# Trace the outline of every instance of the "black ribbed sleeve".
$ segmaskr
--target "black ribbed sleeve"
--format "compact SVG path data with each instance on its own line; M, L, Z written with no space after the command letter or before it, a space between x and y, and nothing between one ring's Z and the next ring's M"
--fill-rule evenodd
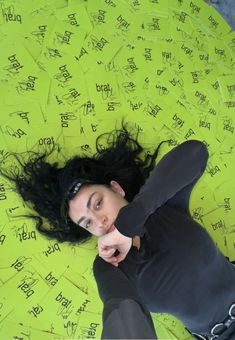
M129 204L120 209L119 213L114 223L117 229L125 236L132 237L136 235L143 236L145 223L149 216L158 208L163 205L178 192L201 176L205 169L209 155L205 144L196 140L190 140L178 145L165 155L162 158L152 171L145 183L141 188L139 192Z

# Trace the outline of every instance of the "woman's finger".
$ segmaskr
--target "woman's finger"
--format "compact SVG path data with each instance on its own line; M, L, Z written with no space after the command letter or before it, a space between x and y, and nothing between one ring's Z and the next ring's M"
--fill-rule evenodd
M114 257L113 254L103 255L105 254L100 254L98 255L104 259L109 259Z
M122 253L118 253L120 254L116 256L116 259L117 263L118 263L124 260L126 256L126 254Z
M117 267L118 265L118 263L115 256L107 258L102 257L105 262L106 260L106 262L111 264Z
M99 249L99 255L102 257L110 257L115 253L116 249L112 247L113 248L103 249Z

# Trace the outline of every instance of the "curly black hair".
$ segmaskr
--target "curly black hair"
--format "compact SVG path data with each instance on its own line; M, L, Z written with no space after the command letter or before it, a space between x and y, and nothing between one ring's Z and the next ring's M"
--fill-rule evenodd
M102 184L110 187L110 180L116 180L123 188L126 194L125 198L130 202L138 192L140 188L144 183L150 172L154 167L159 148L162 143L169 142L169 140L161 142L152 155L147 151L142 159L140 155L144 150L142 146L138 143L137 138L133 138L122 121L122 128L114 130L108 133L101 134L96 140L96 148L97 152L91 157L86 157L76 156L66 161L64 166L60 167L57 162L51 164L47 161L48 153L39 154L37 153L29 153L30 157L27 161L22 163L16 155L15 156L20 164L20 170L13 173L1 168L1 174L8 179L14 182L17 191L25 201L31 203L34 210L38 215L27 215L27 217L34 218L36 222L36 226L37 230L50 238L55 239L60 242L66 241L79 243L84 242L92 235L87 231L71 221L68 216L63 210L68 208L68 202L72 197L68 197L68 190L79 177L87 186L89 183ZM100 141L101 137L106 139L107 147L101 147ZM49 223L49 227L45 223L44 217Z

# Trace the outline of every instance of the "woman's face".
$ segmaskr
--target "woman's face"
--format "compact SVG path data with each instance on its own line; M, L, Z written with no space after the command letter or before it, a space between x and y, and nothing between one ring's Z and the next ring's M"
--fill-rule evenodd
M103 185L83 185L77 194L69 203L69 209L68 213L72 221L88 231L92 234L98 237L110 232L115 228L113 224L118 214L120 209L124 206L128 204L125 198L125 193L119 184L115 181L110 181L110 188Z

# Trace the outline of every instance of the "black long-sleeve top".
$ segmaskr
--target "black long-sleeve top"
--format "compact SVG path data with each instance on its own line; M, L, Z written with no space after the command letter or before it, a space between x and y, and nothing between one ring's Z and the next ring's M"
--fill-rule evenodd
M216 246L206 231L203 227L191 218L188 205L190 194L194 186L205 170L208 158L208 152L206 147L202 142L195 140L190 140L179 145L166 154L155 167L139 192L129 204L121 209L114 224L121 234L131 237L137 235L141 237L141 246L139 251L133 247L129 252L125 260L120 263L118 268L112 268L123 272L133 285L137 293L135 299L152 312L168 313L173 315L183 322L186 327L192 332L204 334L209 334L211 327L216 323L225 319L228 313L229 306L235 301L235 269L227 260ZM107 285L98 286L101 296L111 299L114 293L111 276L105 280L105 271L99 271L99 263L104 260L97 257L94 264L95 274L97 282L101 279ZM121 295L128 298L130 292Z

